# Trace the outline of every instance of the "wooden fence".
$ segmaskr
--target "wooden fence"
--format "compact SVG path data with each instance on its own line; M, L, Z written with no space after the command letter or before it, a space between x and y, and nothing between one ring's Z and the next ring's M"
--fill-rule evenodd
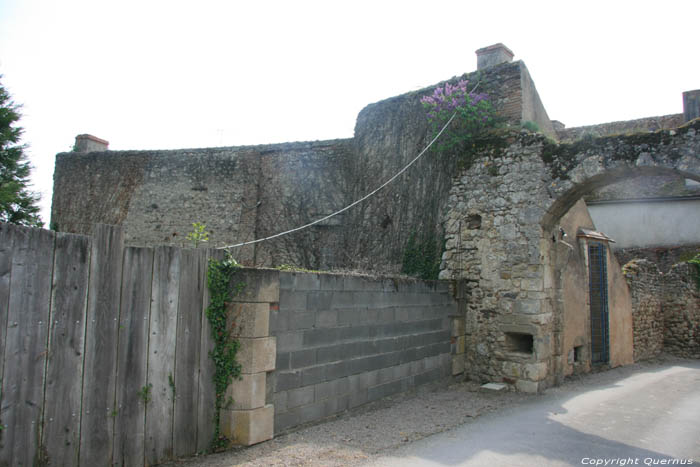
M167 247L144 248L124 247L121 227L97 225L91 237L0 224L0 466L58 465L65 466L148 465L207 449L213 437L214 410L213 365L208 355L212 345L209 326L203 310L207 303L206 272L208 259L216 251Z

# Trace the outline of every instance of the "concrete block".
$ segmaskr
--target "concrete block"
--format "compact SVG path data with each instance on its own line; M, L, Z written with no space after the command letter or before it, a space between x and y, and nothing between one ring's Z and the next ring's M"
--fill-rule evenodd
M320 291L316 290L307 293L307 304L306 309L313 312L326 311L331 310L333 299L333 291Z
M317 311L315 315L315 326L318 328L328 328L332 327L337 326L338 322L338 315L336 310L324 310L322 311Z
M357 391L353 391L350 395L348 406L348 408L354 408L364 404L368 402L368 388L364 388Z
M290 369L296 369L303 368L315 365L316 363L316 349L307 349L305 350L301 350L290 352Z
M272 439L274 435L274 408L271 404L256 409L246 410L223 410L221 414L221 423L222 433L233 441L234 444L248 446Z
M266 337L270 335L270 307L268 303L234 303L229 304L227 312L227 318L230 329L233 329L233 335L237 337L245 337L249 338L258 337Z
M465 318L461 317L452 318L451 327L451 337L455 337L462 336L466 333L466 322Z
M279 296L279 303L280 311L306 311L307 301L307 292L303 291L289 290L281 290Z
M286 312L272 311L271 310L269 320L269 327L270 335L276 335L282 332L285 332L289 330L290 313Z
M300 388L294 389L287 392L287 408L289 409L300 406L309 404L314 402L314 386L306 386Z
M290 316L289 321L289 330L300 330L313 329L316 324L316 312L297 311L289 312Z
M281 433L283 431L301 424L301 417L300 410L301 409L297 408L284 412L275 413L274 420L274 426L275 434Z
M339 361L339 362L326 365L326 379L330 381L341 378L347 376L351 374L351 365L350 360Z
M353 340L362 339L364 340L369 339L369 326L345 326L347 327L338 328L339 339L344 340Z
M279 352L279 349L276 358L275 369L279 371L290 370L290 352Z
M304 335L302 331L291 331L287 332L276 334L277 342L277 346L280 351L292 351L301 349L303 346Z
M303 346L308 347L327 345L336 343L339 339L339 328L330 328L328 329L314 329L303 331Z
M402 388L402 383L399 379L391 382L368 388L367 395L368 400L371 401L377 400L396 393L401 392Z
M282 392L278 392L274 394L273 399L273 404L275 408L275 413L283 412L287 411L287 399L288 391L284 391Z
M270 371L275 369L276 357L276 337L265 337L263 338L239 338L240 346L237 356L237 360L241 365L241 372L249 374Z
M344 284L343 276L334 274L320 274L320 290L341 291L343 290Z
M295 286L296 282L296 274L289 272L279 271L280 290L293 290Z
M279 391L285 391L300 387L301 385L301 371L275 371L276 379L276 389L279 393Z
M262 373L246 374L242 374L240 380L234 380L229 386L226 392L226 398L232 398L233 402L232 409L239 410L253 409L261 407L265 405L266 389L266 373Z
M302 370L302 386L308 386L316 384L322 382L326 380L326 365L322 365L320 366L312 367Z
M324 274L312 273L305 273L302 272L298 273L293 273L296 275L295 288L296 290L311 291L318 291L321 287L321 281Z
M233 301L238 302L279 302L280 295L279 280L279 271L275 270L262 269L240 268L233 276L231 280L231 288L237 287L239 284L243 284L241 291L234 297Z

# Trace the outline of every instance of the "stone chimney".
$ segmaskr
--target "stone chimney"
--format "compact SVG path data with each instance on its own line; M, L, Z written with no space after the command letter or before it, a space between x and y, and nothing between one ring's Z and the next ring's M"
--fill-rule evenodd
M700 88L699 90L695 90L683 92L683 106L684 122L687 122L696 118L700 118Z
M77 152L87 152L104 151L108 150L108 141L104 140L88 134L82 134L76 136L75 140L74 151Z
M514 54L511 50L501 43L499 43L476 50L477 60L477 70L479 70L503 63L512 62Z

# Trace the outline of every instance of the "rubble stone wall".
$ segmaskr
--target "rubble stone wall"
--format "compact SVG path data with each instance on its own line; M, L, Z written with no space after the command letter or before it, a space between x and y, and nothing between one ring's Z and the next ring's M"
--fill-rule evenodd
M663 303L664 281L656 264L645 259L637 259L629 262L622 268L629 287L632 299L633 315L634 347L634 360L638 361L654 357L662 351L664 346L664 320L662 304Z
M698 287L697 277L700 272L694 264L684 262L673 266L669 272L664 275L663 308L664 330L664 350L675 355L687 358L700 358L700 291Z

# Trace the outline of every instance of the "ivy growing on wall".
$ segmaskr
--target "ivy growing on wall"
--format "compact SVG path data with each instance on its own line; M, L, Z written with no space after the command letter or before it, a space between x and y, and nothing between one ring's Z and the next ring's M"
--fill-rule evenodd
M216 398L215 403L215 430L211 445L211 451L218 451L228 446L229 440L221 434L220 425L220 418L221 410L227 407L232 401L225 400L226 390L234 378L240 378L241 370L241 365L237 362L236 357L240 344L232 335L232 331L227 322L227 305L243 288L245 284L238 284L232 288L231 281L233 275L240 266L230 255L222 261L211 259L208 266L207 278L210 295L210 303L205 312L211 326L211 334L215 344L209 354L215 364L214 381Z
M426 235L418 241L416 232L414 230L410 235L404 250L402 261L402 273L418 277L425 280L437 280L440 270L441 255L444 248L444 241L440 242L434 232Z

